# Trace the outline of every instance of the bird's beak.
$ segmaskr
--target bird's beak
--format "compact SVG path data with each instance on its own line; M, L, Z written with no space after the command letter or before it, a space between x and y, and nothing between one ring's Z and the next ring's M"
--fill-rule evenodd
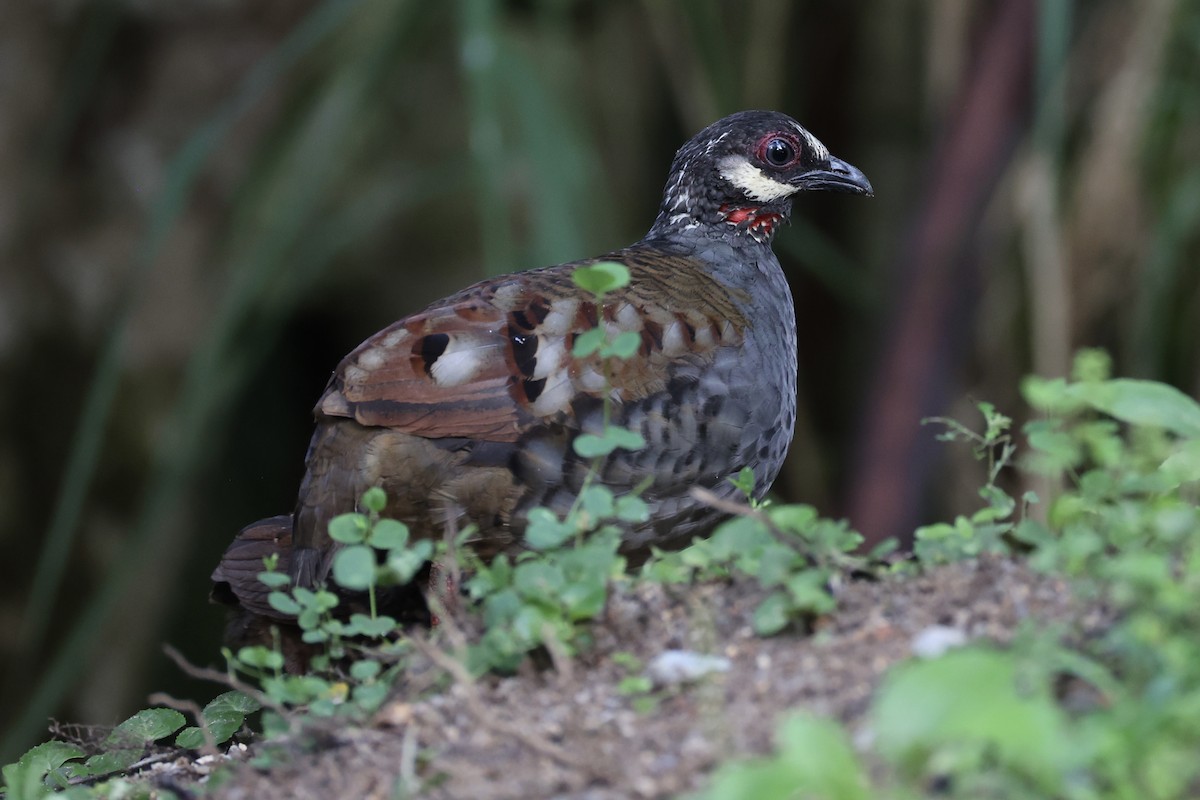
M836 191L873 196L873 189L869 181L859 169L831 155L826 164L819 168L808 171L792 179L803 190L815 190Z

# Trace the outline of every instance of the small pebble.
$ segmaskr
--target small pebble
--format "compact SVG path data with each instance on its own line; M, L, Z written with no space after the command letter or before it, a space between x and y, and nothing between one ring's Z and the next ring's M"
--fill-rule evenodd
M711 673L729 671L731 667L730 659L719 656L707 655L684 650L666 650L654 658L647 666L647 675L658 686L676 685L697 680Z
M961 629L942 625L934 625L924 629L914 636L910 645L913 654L920 658L929 659L936 658L955 648L962 646L968 642L967 635Z

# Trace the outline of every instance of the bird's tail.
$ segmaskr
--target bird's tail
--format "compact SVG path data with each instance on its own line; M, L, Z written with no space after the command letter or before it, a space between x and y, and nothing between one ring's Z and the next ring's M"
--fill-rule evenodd
M226 550L211 576L213 584L209 599L222 604L237 607L250 614L273 619L291 621L291 617L273 608L267 600L272 589L258 579L258 575L265 570L264 558L277 555L276 571L284 575L289 575L289 562L291 555L292 515L279 515L255 522L243 528Z

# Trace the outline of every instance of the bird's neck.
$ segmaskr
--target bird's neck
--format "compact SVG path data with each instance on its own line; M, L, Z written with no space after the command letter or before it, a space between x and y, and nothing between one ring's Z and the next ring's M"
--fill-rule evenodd
M722 203L707 209L677 210L664 204L647 238L669 237L684 234L699 235L710 238L733 239L761 245L770 245L778 225L788 219L790 209L780 204L761 204L742 201Z

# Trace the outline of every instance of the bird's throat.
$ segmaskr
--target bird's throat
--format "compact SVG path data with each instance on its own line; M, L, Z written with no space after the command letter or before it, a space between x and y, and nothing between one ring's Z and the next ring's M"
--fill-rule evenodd
M772 237L777 224L784 218L784 214L776 210L770 210L762 206L738 206L722 205L719 211L725 222L748 232L752 237L761 242L769 241Z

